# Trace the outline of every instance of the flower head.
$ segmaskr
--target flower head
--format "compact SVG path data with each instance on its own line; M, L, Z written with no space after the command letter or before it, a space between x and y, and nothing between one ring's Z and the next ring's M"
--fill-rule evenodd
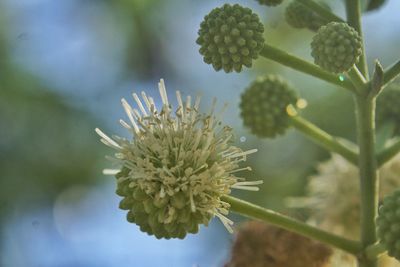
M250 129L252 133L262 138L273 138L279 135L283 135L289 127L289 116L286 108L290 105L295 105L298 99L297 95L291 86L287 82L277 75L267 75L258 78L248 86L241 96L240 108L244 126Z
M333 154L331 159L318 165L318 173L310 178L308 185L308 196L301 198L293 198L290 202L291 206L309 208L312 212L311 220L315 222L321 227L325 229L347 237L356 239L359 235L360 209L360 199L359 176L358 169L343 158L337 154ZM400 181L397 176L400 170L400 154L381 167L380 172L380 195L381 197L390 193L400 186Z
M216 215L230 232L232 221L225 217L228 213L229 204L219 200L222 195L230 194L232 188L246 189L256 191L260 181L247 182L242 178L234 175L237 171L249 170L249 167L239 168L239 163L246 160L246 156L257 150L243 151L239 148L232 145L233 136L231 127L221 125L220 114L214 115L215 100L210 112L205 114L199 112L200 98L196 98L193 105L190 95L183 101L180 91L175 92L179 108L173 111L168 99L163 79L158 85L163 106L158 110L153 99L142 92L143 103L136 93L132 95L139 109L132 108L126 100L122 98L122 104L129 119L129 124L121 119L121 124L132 133L133 139L127 139L115 136L110 138L97 128L96 132L100 135L103 143L117 150L114 159L122 166L120 170L114 171L106 170L107 173L117 173L116 177L118 182L117 194L123 197L119 208L128 210L127 221L138 224L141 230L159 238L184 238L187 233L197 233L200 224L207 225L211 218Z
M251 9L243 7L237 4L233 5L226 4L221 7L215 8L206 16L200 26L196 42L200 47L199 51L203 58L205 63L211 64L216 71L223 69L226 73L234 71L238 72L242 71L243 66L251 67L253 59L257 59L264 45L264 40L263 36L264 28L257 14L253 13Z
M353 65L357 63L362 52L362 39L357 31L346 23L336 22L331 22L321 27L320 27L317 33L313 38L311 45L312 52L311 54L314 59L315 64L328 71L335 73L340 73L348 71Z

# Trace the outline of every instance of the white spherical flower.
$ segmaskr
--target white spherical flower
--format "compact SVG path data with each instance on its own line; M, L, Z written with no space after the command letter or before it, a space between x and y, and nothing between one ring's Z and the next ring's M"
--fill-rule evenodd
M339 155L333 153L331 159L319 164L317 170L317 174L310 177L307 187L308 193L306 197L295 197L288 199L289 206L309 209L312 213L308 222L326 230L348 238L358 240L360 235L360 189L358 168ZM379 172L380 180L379 191L380 189L380 199L394 191L396 188L400 187L400 154L381 167ZM355 258L340 251L336 251L331 261L331 266L356 266ZM380 258L381 266L400 266L399 264L385 257Z
M310 177L308 185L308 195L303 198L295 198L290 200L291 204L311 209L312 213L311 219L324 229L335 232L350 238L359 238L360 208L360 189L358 168L339 155L333 153L331 159L324 162L320 163L317 169L318 173ZM392 192L400 186L400 154L381 167L380 172L380 198Z
M255 150L243 151L239 148L232 145L233 138L232 129L227 126L222 126L220 119L221 114L214 115L215 99L209 113L204 114L199 112L200 97L196 97L193 106L191 96L186 96L186 102L182 100L181 92L177 91L176 95L178 106L175 112L170 105L163 80L158 84L163 106L157 110L154 99L141 92L143 103L136 93L132 95L139 109L132 108L126 100L122 98L122 104L129 119L129 124L121 119L121 124L132 133L133 138L127 139L115 136L111 138L98 129L95 130L100 136L103 143L117 150L114 158L122 168L115 170L105 170L110 174L116 174L118 183L117 194L124 198L120 203L120 208L128 210L127 221L138 224L141 230L159 238L183 238L188 233L196 233L200 224L206 225L214 215L219 218L229 231L233 222L226 217L229 209L229 204L220 200L221 196L230 194L232 188L244 189L256 191L261 181L245 181L243 177L234 176L237 172L250 169L249 167L239 168L239 163L246 160L246 156L257 151Z

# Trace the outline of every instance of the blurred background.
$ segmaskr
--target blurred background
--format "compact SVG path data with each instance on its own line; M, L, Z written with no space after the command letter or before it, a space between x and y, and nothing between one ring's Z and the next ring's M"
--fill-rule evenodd
M355 140L352 99L350 93L263 59L257 60L255 67L239 74L216 72L203 62L195 42L199 25L205 15L213 8L232 1L158 0L0 0L0 266L24 267L77 266L91 267L126 266L206 266L222 266L228 258L232 238L218 221L213 220L209 228L202 228L199 234L189 236L184 240L158 240L141 232L138 227L127 222L124 211L118 209L119 198L115 193L115 179L102 175L102 169L111 166L104 156L113 152L100 143L94 131L96 126L108 133L129 136L119 125L118 120L125 117L120 102L121 97L129 98L131 92L145 90L151 95L158 96L156 84L163 77L170 93L178 89L185 94L203 93L203 107L209 106L215 95L220 103L229 102L230 106L224 121L235 129L237 142L244 149L258 148L259 152L248 159L254 171L248 178L265 180L260 192L239 195L247 200L286 213L284 197L303 195L306 177L315 171L316 164L330 155L292 130L276 140L258 140L243 128L239 115L238 104L241 92L256 76L268 73L280 74L292 83L309 104L303 112L304 116L332 134ZM400 55L400 1L390 0L380 9L366 14L363 21L369 65L377 57L384 66L388 66ZM311 61L309 44L313 33L306 30L293 30L284 22L283 15L285 4L275 8L262 7L254 0L233 1L248 6L261 16L265 24L267 42ZM339 1L327 1L338 14L344 15L343 3ZM231 214L236 223L243 219ZM291 214L302 219L306 214Z

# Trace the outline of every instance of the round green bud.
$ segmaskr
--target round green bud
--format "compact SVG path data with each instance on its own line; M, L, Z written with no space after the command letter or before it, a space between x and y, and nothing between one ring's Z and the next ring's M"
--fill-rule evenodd
M382 204L379 209L379 214L377 220L377 232L381 243L385 245L388 251L388 255L400 260L400 190L396 190L396 191L389 195L384 198Z
M269 75L268 76L260 77L249 86L241 96L240 108L244 126L249 127L252 133L259 137L267 137L272 138L278 135L282 135L289 126L287 106L291 104L296 104L298 98L296 94L289 84L283 80L279 76Z
M315 63L324 69L334 73L340 73L348 71L353 65L357 63L362 51L362 39L356 30L345 23L331 22L321 27L313 38L311 45L312 55Z
M260 3L258 4L269 6L276 6L282 3L284 1L282 0L256 0Z
M199 52L203 56L204 62L213 66L216 71L223 69L226 73L234 71L240 72L243 66L252 67L252 61L257 58L264 45L264 40L263 36L264 28L259 17L248 8L243 7L237 4L233 5L226 4L221 7L213 9L204 19L200 26L198 33L198 37L196 41L200 46Z
M400 83L393 83L383 90L383 92L377 97L376 113L377 123L378 127L382 126L385 123L390 122L394 124L394 134L399 135L400 133L400 104L399 106L400 100Z
M285 14L285 18L287 23L291 26L295 28L308 28L309 30L316 31L323 25L327 24L330 21L320 16L315 12L304 5L300 1L294 0L286 7ZM323 2L318 2L327 9L330 10L329 6Z

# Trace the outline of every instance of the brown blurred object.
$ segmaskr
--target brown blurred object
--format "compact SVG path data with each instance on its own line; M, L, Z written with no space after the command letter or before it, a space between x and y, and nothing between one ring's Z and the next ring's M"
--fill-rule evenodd
M224 265L227 267L316 267L328 267L330 257L332 254L332 250L324 244L318 242L280 228L257 221L251 221L243 224L238 230L232 248L232 253L230 261Z

